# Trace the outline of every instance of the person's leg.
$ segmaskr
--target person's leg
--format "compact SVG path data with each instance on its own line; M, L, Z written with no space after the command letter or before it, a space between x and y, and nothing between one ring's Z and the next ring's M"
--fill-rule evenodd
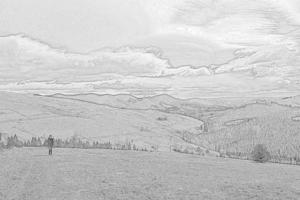
M52 146L50 149L50 155L52 155Z
M48 154L51 155L51 148L49 148Z

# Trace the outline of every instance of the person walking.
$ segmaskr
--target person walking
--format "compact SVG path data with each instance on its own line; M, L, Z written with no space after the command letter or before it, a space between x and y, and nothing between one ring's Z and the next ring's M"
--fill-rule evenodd
M49 135L48 140L49 156L50 155L52 155L52 149L54 145L54 139L52 135Z

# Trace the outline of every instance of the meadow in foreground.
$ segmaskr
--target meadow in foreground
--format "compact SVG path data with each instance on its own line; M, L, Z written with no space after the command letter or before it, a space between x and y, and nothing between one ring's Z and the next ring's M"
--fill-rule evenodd
M262 164L249 161L197 156L188 154L180 154L172 152L149 152L121 151L90 149L54 149L54 156L47 156L47 148L16 148L9 150L4 150L0 155L0 199L10 200L15 199L33 200L42 199L78 199L82 200L93 199L193 199L240 199L300 199L300 166L266 163Z

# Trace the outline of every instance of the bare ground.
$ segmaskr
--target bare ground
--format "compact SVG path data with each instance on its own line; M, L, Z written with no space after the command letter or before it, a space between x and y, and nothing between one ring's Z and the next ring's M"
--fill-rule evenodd
M197 200L204 199L226 199L230 200L253 199L279 199L300 199L300 166L274 164L270 163L260 164L248 161L206 157L174 153L159 153L124 151L68 149L55 149L52 157L47 156L47 148L22 148L0 152L0 200L34 200L63 199L67 200L108 199L116 200L121 199L136 200L151 199L177 199Z

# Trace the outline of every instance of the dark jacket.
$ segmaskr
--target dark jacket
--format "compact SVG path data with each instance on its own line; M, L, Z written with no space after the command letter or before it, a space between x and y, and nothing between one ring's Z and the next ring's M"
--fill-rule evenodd
M49 137L48 140L48 147L51 147L52 148L54 144L54 138L53 137Z

